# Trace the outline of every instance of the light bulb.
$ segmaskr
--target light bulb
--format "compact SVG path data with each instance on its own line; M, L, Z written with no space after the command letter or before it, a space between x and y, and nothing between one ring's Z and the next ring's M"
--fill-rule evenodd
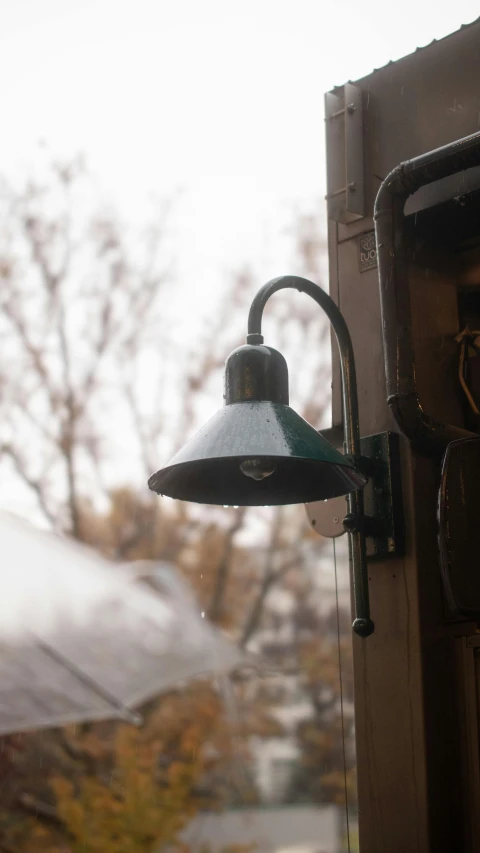
M276 468L276 464L274 460L270 458L252 458L244 461L240 463L240 471L246 476L257 481L260 481L273 474Z

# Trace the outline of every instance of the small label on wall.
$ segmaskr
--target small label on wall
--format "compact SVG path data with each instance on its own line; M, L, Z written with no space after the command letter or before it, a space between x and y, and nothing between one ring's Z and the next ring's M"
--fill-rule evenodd
M375 236L375 231L370 231L360 236L359 243L359 261L360 273L371 269L377 267L377 254Z

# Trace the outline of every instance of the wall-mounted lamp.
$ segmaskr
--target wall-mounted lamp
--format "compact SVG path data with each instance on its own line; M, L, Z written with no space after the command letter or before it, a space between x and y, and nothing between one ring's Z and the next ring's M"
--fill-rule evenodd
M376 478L387 499L393 495L393 490L388 488L390 467L387 459L375 450L373 460L361 455L356 379L353 347L345 320L334 302L319 286L308 280L294 276L284 276L269 281L254 298L249 313L247 343L230 354L225 365L225 404L170 461L168 465L150 477L148 487L159 494L199 503L240 506L280 505L321 501L347 494L347 513L343 522L349 538L355 612L353 630L362 637L368 637L374 630L369 608L366 542L368 523L364 513L363 488L369 479ZM325 438L289 407L288 372L285 360L279 352L264 345L261 324L264 307L272 294L287 287L309 294L326 313L334 329L339 349L342 377L345 456L332 447ZM393 514L383 505L376 518L384 533Z

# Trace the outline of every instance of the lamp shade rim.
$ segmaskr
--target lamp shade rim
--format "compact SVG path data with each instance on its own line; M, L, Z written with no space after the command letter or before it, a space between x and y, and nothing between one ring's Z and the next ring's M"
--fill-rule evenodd
M238 462L249 460L253 457L260 459L283 459L284 455L280 453L270 452L251 452L242 454L232 453L226 453L221 457L213 455L190 460L190 463L197 462L214 462L221 458L228 460L238 460ZM316 462L324 464L333 464L337 467L342 467L347 468L355 472L366 483L368 479L360 470L356 468L351 459L340 454L341 460L333 462L321 459L313 459L309 455L296 454L295 458L307 462ZM185 461L175 461L176 457L175 455L169 462L150 477L148 481L149 484L160 472L188 463Z
M341 496L364 487L366 478L351 465L337 465L307 458L291 459L273 456L264 458L278 459L278 468L272 476L260 482L254 482L240 473L240 464L246 457L229 457L195 460L168 465L151 476L148 482L149 488L161 496L166 496L174 499L218 506L273 506L309 503Z

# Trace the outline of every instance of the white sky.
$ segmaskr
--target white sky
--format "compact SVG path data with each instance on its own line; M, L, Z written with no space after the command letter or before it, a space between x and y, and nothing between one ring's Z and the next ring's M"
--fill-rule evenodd
M105 191L113 194L133 218L140 217L148 193L164 194L181 187L185 191L177 223L181 273L204 285L220 277L224 268L245 262L258 263L260 276L285 272L279 225L290 202L307 205L324 194L323 93L333 86L360 76L472 21L479 13L478 3L468 0L431 3L407 0L400 4L345 0L329 3L316 0L120 0L18 0L3 4L0 27L0 113L2 120L0 171L7 172L16 164L30 162L38 140L45 140L55 154L85 152Z
M0 20L0 173L10 175L36 161L39 141L45 141L53 154L69 157L84 151L102 189L134 223L143 221L147 198L183 190L175 222L179 294L186 294L192 325L198 324L199 309L205 293L213 304L225 271L246 263L258 271L259 285L271 276L291 272L283 230L292 206L311 208L325 193L323 94L335 85L358 78L475 19L480 9L474 0L439 1L405 0L400 4L377 0L325 2L321 0L91 0L4 0Z

